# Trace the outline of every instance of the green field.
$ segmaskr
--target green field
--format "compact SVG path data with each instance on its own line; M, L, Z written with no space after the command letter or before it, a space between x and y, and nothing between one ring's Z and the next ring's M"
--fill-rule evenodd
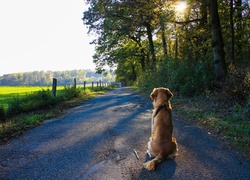
M0 86L0 106L4 106L2 107L7 108L8 106L8 100L18 96L23 96L27 94L29 94L33 92L40 91L43 89L52 89L52 87L44 86ZM60 90L64 89L64 86L59 86L58 85L57 90L61 91Z

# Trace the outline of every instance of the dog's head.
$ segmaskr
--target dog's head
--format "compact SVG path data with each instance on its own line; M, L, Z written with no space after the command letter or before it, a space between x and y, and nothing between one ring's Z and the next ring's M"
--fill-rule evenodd
M170 100L173 95L173 93L167 88L154 88L153 92L150 95L150 96L153 101L154 108L155 107L156 107L160 106L164 104L168 105L169 108L171 108L170 104Z

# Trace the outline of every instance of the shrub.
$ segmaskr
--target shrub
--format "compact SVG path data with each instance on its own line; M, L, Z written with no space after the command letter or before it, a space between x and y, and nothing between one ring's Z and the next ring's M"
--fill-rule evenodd
M187 96L193 96L198 95L203 93L212 86L214 78L213 71L210 62L200 62L184 60L171 60L166 63L163 62L159 63L159 67L157 68L156 72L146 72L141 74L137 81L137 83L139 90L144 91L149 88L150 90L156 87L168 87L173 91L178 92L182 95Z
M4 121L5 119L5 110L3 106L0 106L0 122Z
M7 115L17 114L23 111L23 109L21 105L21 101L22 101L20 97L18 96L14 97L13 99L9 100L7 112Z
M53 98L52 99L51 92L48 88L47 90L43 90L32 93L22 97L18 96L9 101L7 113L9 115L17 114L27 112L34 110L37 110L43 108L47 108L52 106L56 104L57 100Z
M71 87L69 86L65 86L63 91L61 93L59 97L58 98L64 101L67 100L69 100L73 98L77 98L80 97L81 93L81 92L80 88Z

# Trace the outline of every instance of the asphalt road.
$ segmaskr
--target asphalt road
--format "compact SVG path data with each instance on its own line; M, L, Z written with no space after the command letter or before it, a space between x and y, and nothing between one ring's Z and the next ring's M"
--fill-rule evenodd
M144 169L142 164L150 158L146 155L147 145L150 134L150 125L151 121L152 105L150 100L137 94L136 92L129 88L119 88L91 100L81 106L71 109L64 115L55 119L47 120L45 124L41 126L25 132L22 136L12 139L5 145L0 147L0 179L42 179L46 180L57 179L89 179L100 180L141 179L163 180L168 179L190 179L194 180L209 179L217 180L230 179L240 179L238 180L250 179L250 162L245 160L241 155L231 150L216 140L214 136L175 116L173 117L174 131L174 137L176 137L179 148L179 156L174 160L167 159L157 166L156 172L149 172ZM138 153L139 159L135 155L134 150Z

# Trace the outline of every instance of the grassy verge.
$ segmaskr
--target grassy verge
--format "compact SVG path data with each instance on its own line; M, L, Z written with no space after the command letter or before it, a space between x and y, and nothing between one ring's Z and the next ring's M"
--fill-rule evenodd
M248 158L250 154L250 136L249 105L248 103L245 107L242 107L238 104L234 105L230 105L220 102L215 99L211 99L204 96L199 97L188 98L178 97L174 97L172 102L173 108L175 113L188 119L200 127L206 129L210 133L218 136L220 140L229 146L242 152Z
M74 107L84 104L88 100L106 92L112 88L103 87L102 89L98 88L93 89L88 89L84 92L81 88L77 90L77 95L68 87L63 93L62 91L58 101L53 102L51 105L41 106L38 103L38 108L31 109L24 112L25 113L20 113L14 114L6 118L4 122L0 122L0 145L5 144L11 137L18 136L27 130L43 124L44 120L53 118L62 115L67 110ZM26 101L31 98L37 102L35 97L40 97L47 93L47 91L39 91L36 93L28 94L17 100L13 100L12 104L16 104L25 102L22 107L27 105L34 106L33 101ZM21 108L18 105L17 109ZM47 94L51 94L50 92ZM45 98L46 99L47 95Z

